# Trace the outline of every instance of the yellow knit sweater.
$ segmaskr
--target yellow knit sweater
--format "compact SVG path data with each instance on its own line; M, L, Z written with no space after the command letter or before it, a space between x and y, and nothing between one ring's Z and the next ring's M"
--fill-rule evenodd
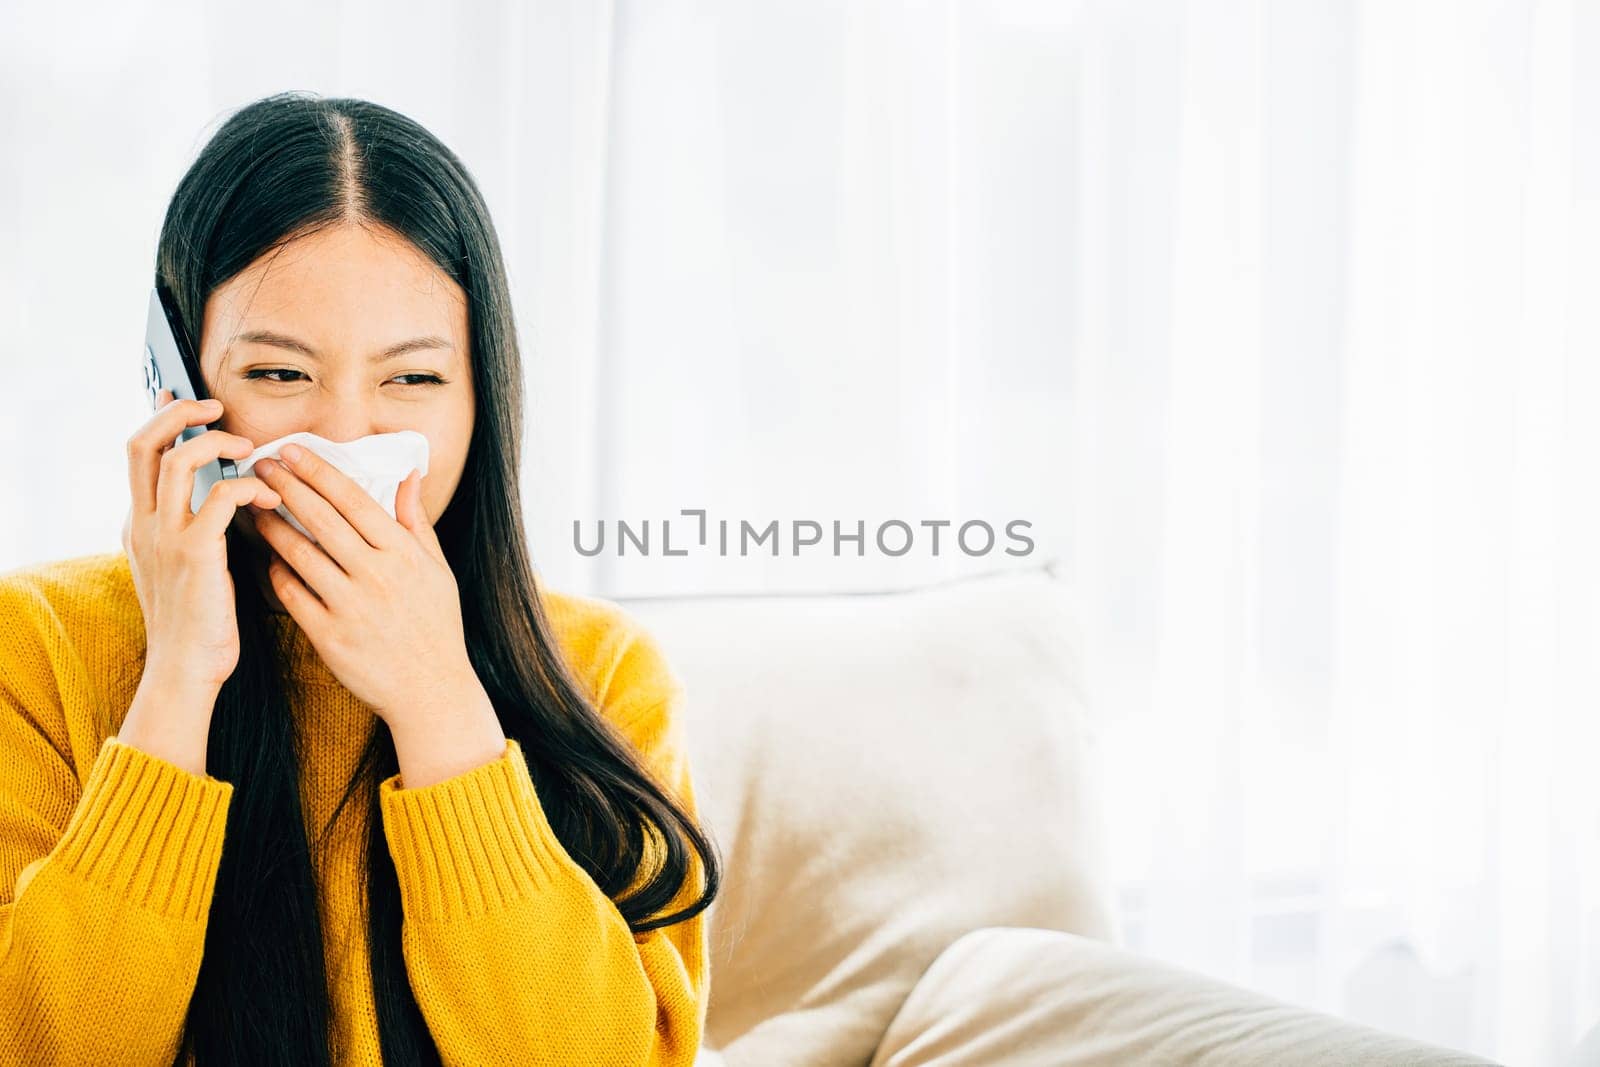
M189 772L116 739L142 674L146 636L126 557L121 551L36 565L0 575L0 1064L170 1065L198 973L234 783ZM552 832L516 741L497 760L429 786L406 790L397 774L381 784L381 819L401 887L405 968L425 1019L446 1065L691 1064L704 1027L709 975L704 915L638 936ZM680 716L682 688L649 633L609 601L546 591L544 596L559 645L587 695L691 813L696 811ZM338 1064L381 1064L364 924L356 924L360 835L349 831L314 855L332 1006L331 1046ZM300 782L308 829L325 826L372 723L372 712L337 681L290 616L275 616L291 667L307 696L293 706L309 744ZM703 882L688 878L671 910L696 899Z

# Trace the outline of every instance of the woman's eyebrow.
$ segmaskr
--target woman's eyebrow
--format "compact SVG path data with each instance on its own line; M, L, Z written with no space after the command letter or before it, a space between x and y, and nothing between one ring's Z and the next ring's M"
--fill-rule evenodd
M235 336L235 342L264 344L297 352L315 360L321 360L321 355L314 348L292 337L269 330L258 330L245 331ZM395 358L417 350L436 349L448 350L453 348L449 341L434 335L425 335L402 341L372 355L369 360L375 363Z

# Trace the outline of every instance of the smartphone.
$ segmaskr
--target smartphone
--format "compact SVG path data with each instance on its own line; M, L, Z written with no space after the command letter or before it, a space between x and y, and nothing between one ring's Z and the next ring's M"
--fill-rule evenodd
M208 398L195 349L184 327L171 293L158 282L151 292L148 306L144 362L144 377L152 412L158 407L159 392L164 388L171 390L175 398L201 400ZM196 472L191 500L191 512L198 512L212 485L223 479L237 477L236 463L230 459L222 458L204 465ZM215 423L186 427L173 444L181 443L214 428Z

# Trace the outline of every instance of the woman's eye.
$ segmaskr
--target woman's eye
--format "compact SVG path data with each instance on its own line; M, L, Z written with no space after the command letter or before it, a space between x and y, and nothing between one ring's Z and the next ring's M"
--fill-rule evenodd
M287 385L292 379L268 377L270 375L298 375L302 377L301 372L292 369L270 368L263 369L259 368L247 371L245 376L247 380L265 380ZM421 373L397 375L395 381L403 379L421 379L417 381L405 381L401 384L413 385L444 384L444 380L436 375Z

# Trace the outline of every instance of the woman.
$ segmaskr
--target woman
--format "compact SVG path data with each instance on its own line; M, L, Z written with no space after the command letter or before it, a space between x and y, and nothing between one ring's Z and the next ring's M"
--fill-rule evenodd
M503 263L483 199L457 157L413 121L364 101L283 94L246 106L220 128L179 184L160 232L157 273L191 329L212 403L166 402L128 442L132 501L120 551L20 569L0 580L0 1062L91 1064L691 1064L701 1039L709 987L703 913L718 891L721 861L697 820L680 719L682 690L652 637L612 603L538 589L531 570L518 495L522 375ZM402 483L393 516L319 456L215 485L197 514L188 507L196 468L302 429L339 441L406 428L429 438L429 475ZM317 538L313 543L272 510L281 503ZM217 426L174 447L183 427Z

